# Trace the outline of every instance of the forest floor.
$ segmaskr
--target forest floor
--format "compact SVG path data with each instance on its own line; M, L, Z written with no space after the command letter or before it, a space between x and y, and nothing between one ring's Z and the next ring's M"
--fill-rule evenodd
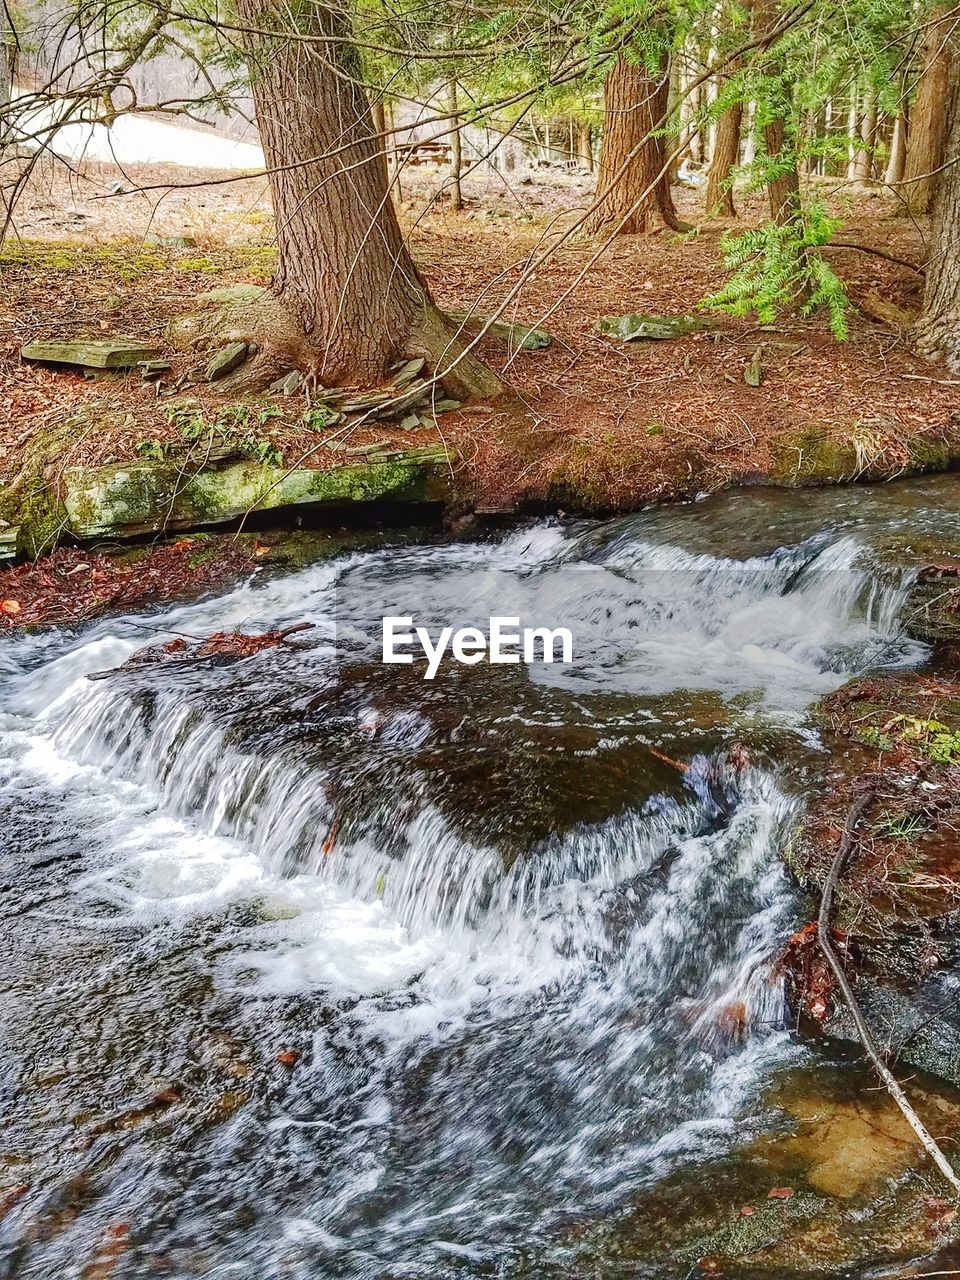
M861 456L887 454L888 471L902 465L911 436L952 427L960 409L960 386L911 354L904 322L918 307L922 276L879 257L841 248L830 252L856 306L847 343L835 342L822 318L783 317L771 328L722 317L714 329L672 341L621 343L598 332L600 317L638 311L662 315L688 314L725 279L718 240L731 224L699 218L700 234L619 237L591 268L597 241L571 238L528 278L505 315L546 328L555 336L549 350L508 355L495 339L484 339L483 355L509 379L528 412L446 413L439 427L461 456L467 486L481 506L508 506L524 496L570 493L583 506L626 507L777 470L778 443L811 429L859 439ZM267 282L273 266L270 217L262 178L126 196L107 191L125 175L98 163L81 179L60 166L39 175L18 215L17 231L3 251L0 314L0 475L9 478L30 435L52 419L108 399L114 411L74 445L72 465L126 458L141 440L172 437L155 388L129 376L103 383L19 361L20 346L34 338L122 335L163 341L164 327L202 292L234 281ZM442 306L475 306L482 315L501 302L543 245L551 244L588 198L592 178L545 170L509 187L480 183L465 214L427 212L410 231L414 252ZM921 264L925 229L879 195L837 189L829 202L850 224L841 238ZM265 431L282 448L287 464L313 450L307 466L328 465L295 397ZM415 171L419 188L401 208L406 221L422 214L425 194L442 179L433 168ZM169 167L145 166L136 174L140 185L202 180ZM698 218L701 193L682 189L679 202L687 217ZM759 348L762 380L756 388L744 382L745 369ZM742 201L744 224L763 216L760 200ZM192 388L191 395L217 402L215 388ZM404 445L429 442L419 431L403 438ZM187 243L148 243L150 236Z
M835 185L823 188L829 207L847 223L840 239L902 259L914 268L850 248L828 250L853 302L849 341L837 343L822 316L783 315L772 327L723 316L705 331L666 341L619 342L599 332L599 319L629 312L688 316L725 280L720 236L763 219L761 198L740 198L738 222L704 219L701 191L678 188L678 204L698 233L619 237L598 257L599 241L562 235L590 200L593 176L546 169L518 179L468 182L466 210L451 214L435 199L444 175L426 165L405 179L400 211L416 257L440 305L490 313L525 276L503 317L546 328L555 339L547 350L509 352L501 341L485 336L479 351L511 384L517 400L505 406L474 405L438 416L437 427L405 431L381 421L355 431L351 444L388 440L392 448L444 443L457 453L456 480L466 508L508 511L530 502L573 511L618 511L764 477L784 483L891 476L960 451L960 385L911 354L907 324L920 303L926 229L880 193ZM98 162L77 173L58 163L40 167L18 210L16 229L0 253L0 482L14 479L32 442L70 418L80 423L59 460L64 467L126 461L148 442L177 441L167 399L133 373L89 382L83 374L21 361L20 347L34 339L123 336L164 343L165 326L207 290L238 282L267 283L274 267L271 218L264 179L140 165L133 176ZM341 463L305 421L303 396L276 398L259 433L282 453L284 466L330 467ZM214 420L227 403L215 385L199 384L184 392ZM174 380L188 358L164 350ZM750 364L761 369L759 386L744 380ZM553 256L530 269L547 246Z

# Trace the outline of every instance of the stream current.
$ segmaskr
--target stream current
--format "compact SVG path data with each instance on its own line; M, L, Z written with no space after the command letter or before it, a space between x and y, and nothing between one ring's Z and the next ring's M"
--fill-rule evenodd
M809 715L814 701L861 671L921 665L928 655L899 625L916 553L960 512L955 479L835 493L743 493L605 522L535 522L489 540L392 546L342 555L196 603L3 642L0 652L0 765L3 844L1 1187L12 1188L0 1226L0 1262L9 1276L319 1278L577 1275L581 1226L629 1210L631 1199L666 1176L730 1152L765 1123L764 1089L803 1055L771 967L801 908L778 856L823 749ZM581 640L571 667L447 667L429 684L418 667L383 667L361 635L385 599L411 601L425 622L548 606ZM88 682L148 642L233 628L256 631L312 622L301 643L227 666L145 670Z

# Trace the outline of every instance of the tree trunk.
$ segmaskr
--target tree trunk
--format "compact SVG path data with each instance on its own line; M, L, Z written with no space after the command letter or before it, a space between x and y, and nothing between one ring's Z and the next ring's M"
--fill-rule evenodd
M462 160L462 141L460 129L457 80L453 78L447 83L447 101L448 117L451 130L450 138L451 156L450 179L450 210L457 212L463 210L463 202L461 184Z
M12 87L13 51L14 47L12 34L5 26L4 22L0 18L0 112L6 108L11 98Z
M246 39L252 91L271 186L278 252L271 315L248 315L260 352L255 362L265 378L279 364L302 369L324 386L380 383L392 363L406 356L422 355L448 388L492 394L503 385L470 353L449 369L463 352L452 324L437 310L405 244L389 194L381 144L376 136L357 51L348 42L350 22L340 8L316 5L298 8L304 40L248 35ZM240 23L263 29L274 13L259 0L236 0Z
M847 120L847 133L848 137L846 177L850 181L856 180L857 150L855 139L858 135L858 92L857 87L854 83L851 87L851 95Z
M908 141L908 126L906 114L901 111L897 116L894 122L887 167L885 173L885 182L891 186L902 181L905 171Z
M386 116L382 94L378 94L371 101L371 117L373 125L374 134L381 153L384 181L388 183L388 167L386 151Z
M769 181L767 185L770 214L773 221L780 225L784 225L797 215L799 208L799 175L795 161L785 172L780 173ZM776 160L786 145L785 128L783 119L775 119L764 126L764 136L768 155L771 160Z
M875 145L878 119L875 93L869 89L864 94L863 114L859 123L859 139L861 144L856 152L854 164L854 180L866 185L872 181L874 160L873 149Z
M914 214L930 212L940 176L937 171L943 160L947 123L947 104L950 97L954 57L952 32L957 20L952 5L948 5L937 21L931 21L923 41L921 70L910 118L910 134L901 193L908 209Z
M586 223L587 231L632 234L646 232L660 223L680 232L691 228L678 217L671 195L662 139L651 134L663 127L667 114L669 75L665 58L658 78L651 77L643 66L635 66L621 55L607 74L604 87L605 121L598 180L598 205Z
M920 353L931 360L945 362L952 371L960 371L960 253L956 250L960 242L960 166L954 164L944 170L935 201L931 250L927 265L923 307L914 331L915 345ZM950 123L947 154L952 157L960 156L960 88L954 86L943 109Z
M577 156L579 161L588 171L592 172L594 168L592 133L591 126L580 124L577 130Z
M736 216L731 177L732 172L738 161L743 108L741 103L737 103L722 114L717 123L713 154L708 174L706 193L706 209L709 214L724 214L731 217Z
M785 226L799 211L799 174L794 152L792 162L782 171L778 171L766 182L771 219L777 224ZM753 11L753 31L766 55L775 39L774 31L779 15L777 0L755 0ZM776 162L792 150L787 140L785 123L783 117L774 117L763 125L763 134L767 156L771 162ZM777 73L777 67L771 67L768 56L763 63L774 77Z

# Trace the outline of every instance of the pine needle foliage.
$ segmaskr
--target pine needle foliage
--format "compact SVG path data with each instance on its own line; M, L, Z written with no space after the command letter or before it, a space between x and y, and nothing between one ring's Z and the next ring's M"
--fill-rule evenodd
M755 315L761 324L772 324L783 310L797 306L805 316L823 308L828 316L832 334L842 342L848 335L847 318L850 304L844 284L819 252L830 240L840 225L839 221L828 217L820 204L813 203L784 225L769 223L741 234L725 236L721 243L726 268L732 273L721 289L703 300L700 306L739 317Z

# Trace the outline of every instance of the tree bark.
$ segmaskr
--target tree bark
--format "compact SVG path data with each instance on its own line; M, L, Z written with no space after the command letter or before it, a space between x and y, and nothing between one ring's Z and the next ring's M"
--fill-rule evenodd
M685 231L691 228L678 217L671 194L662 138L652 134L662 128L666 120L669 83L667 60L663 60L659 76L653 78L643 66L636 66L620 55L606 77L604 86L605 120L598 180L598 204L586 225L589 232L643 233L662 223L674 230Z
M300 33L311 41L284 38L281 27L288 12L268 0L236 0L239 22L253 28L277 27L276 36L245 35L252 93L271 185L279 261L272 285L272 314L249 314L253 337L261 348L257 361L265 378L278 363L302 369L323 386L380 383L391 365L406 356L423 355L448 387L490 395L503 384L469 353L447 372L463 351L452 324L438 311L406 247L389 193L381 140L377 137L356 49L348 43L349 22L344 12L332 6L299 7Z
M708 174L706 193L706 208L708 213L736 217L731 177L732 172L738 161L743 108L741 103L737 103L722 114L717 123L713 154Z
M795 161L786 171L771 179L767 185L770 214L773 221L782 226L792 220L798 213L800 204L799 195L799 174ZM786 144L785 127L782 119L776 119L764 126L764 135L768 155L771 160L777 160Z
M939 181L937 171L943 160L947 126L947 106L951 93L956 48L953 32L958 20L951 4L940 10L940 20L930 22L922 45L921 70L910 118L910 133L901 192L908 210L914 214L930 212Z
M960 202L960 166L953 164L943 171L934 207L932 245L926 271L923 307L914 332L915 345L920 354L933 361L943 361L952 371L960 371ZM954 86L944 107L949 124L946 154L952 158L960 157L960 88Z
M450 210L457 212L463 210L463 201L461 183L462 161L462 142L460 128L457 81L453 77L447 83L447 101L448 117L451 130L450 139L451 155L450 178Z

